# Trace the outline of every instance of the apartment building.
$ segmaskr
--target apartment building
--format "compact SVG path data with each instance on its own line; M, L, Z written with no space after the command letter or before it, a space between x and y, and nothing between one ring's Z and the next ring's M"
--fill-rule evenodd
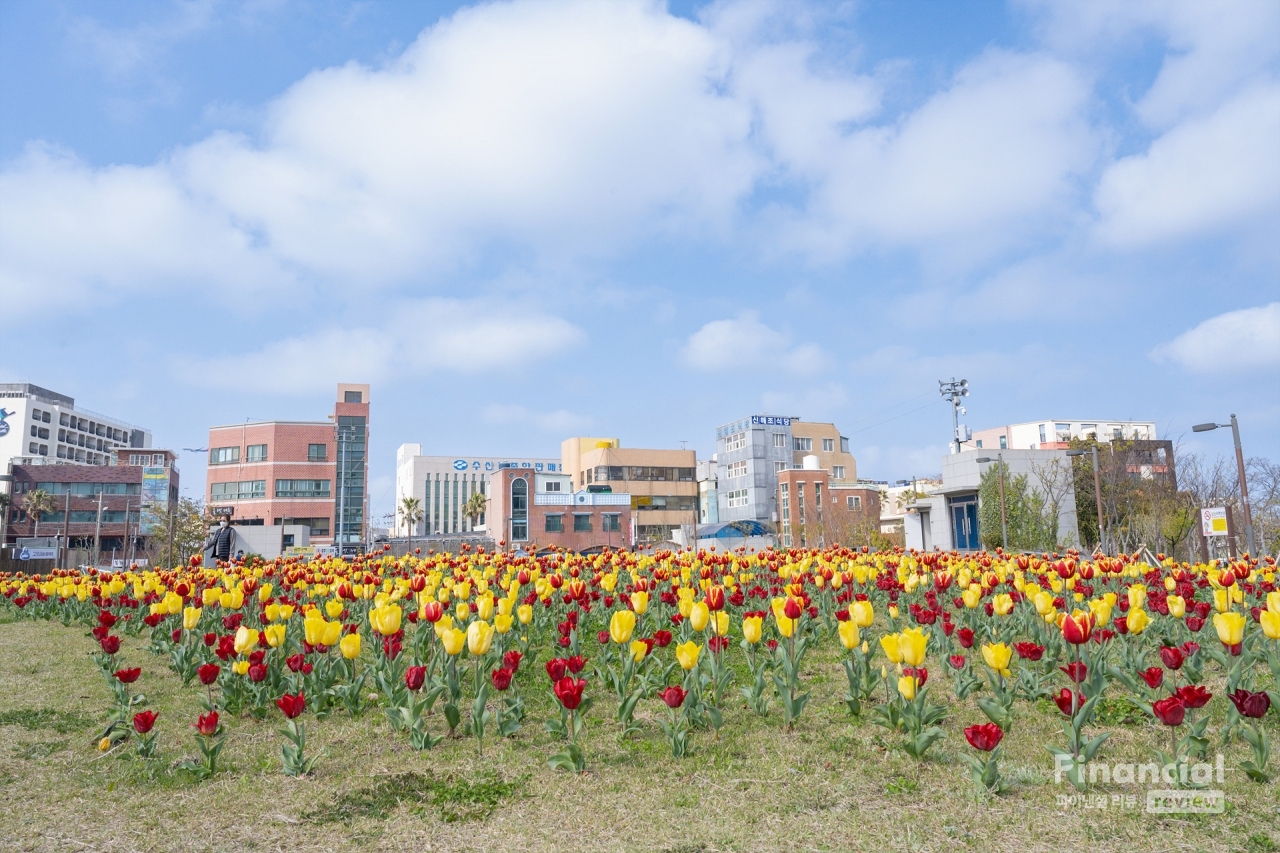
M788 469L778 473L779 536L783 547L825 547L838 544L853 547L870 544L870 533L880 531L880 494L876 487L832 480L829 472L821 467L817 456L807 455L799 469Z
M0 471L9 462L26 465L54 463L100 465L112 465L112 454L121 450L151 448L152 432L116 418L96 413L77 405L72 397L27 383L0 384Z
M576 493L597 485L599 493L606 488L617 494L628 494L635 525L635 545L670 540L681 527L696 525L698 508L698 485L696 481L696 459L694 450L622 448L618 438L575 437L563 441L561 461L564 473L570 477Z
M489 495L491 478L501 469L510 468L522 469L536 473L561 473L561 461L557 458L528 458L508 456L423 455L421 443L401 444L397 452L396 481L396 516L393 528L397 536L406 536L411 532L400 510L405 497L415 498L424 515L412 532L414 536L445 535L487 530L488 522L485 513L475 518L467 516L463 509L473 494Z
M633 544L633 517L632 494L603 491L604 486L597 484L573 492L573 479L567 474L540 473L528 468L507 467L494 472L486 511L490 520L490 536L511 546L540 551L554 546L580 553L594 553L606 548L626 548Z

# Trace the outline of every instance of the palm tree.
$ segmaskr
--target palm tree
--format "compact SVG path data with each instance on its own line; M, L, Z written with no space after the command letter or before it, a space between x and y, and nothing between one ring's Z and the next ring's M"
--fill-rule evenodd
M35 524L33 536L38 538L38 528L41 515L53 511L56 506L53 496L48 492L42 489L37 489L25 495L24 504L24 509L33 519Z
M462 508L463 515L471 520L473 528L481 516L485 514L488 500L485 495L478 491L472 493L464 504Z
M425 514L418 497L406 496L401 499L399 511L402 520L408 528L408 550L412 553L412 537L417 524L423 520Z

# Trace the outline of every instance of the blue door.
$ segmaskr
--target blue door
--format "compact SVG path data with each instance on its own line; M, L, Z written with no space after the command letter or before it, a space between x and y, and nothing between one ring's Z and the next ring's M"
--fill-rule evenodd
M951 500L951 510L954 547L958 550L978 550L980 546L978 533L977 500L976 495Z

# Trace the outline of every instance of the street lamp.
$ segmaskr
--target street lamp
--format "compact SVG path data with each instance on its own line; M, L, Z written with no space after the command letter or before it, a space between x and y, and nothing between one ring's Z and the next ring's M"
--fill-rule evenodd
M998 453L997 458L999 469L999 488L1001 515L1002 537L1003 549L1007 551L1008 547L1006 507L1005 499L1004 480L1004 475L1002 454ZM990 457L981 457L975 460L978 463L989 463L993 461Z
M1093 474L1094 478L1096 510L1099 528L1099 547L1105 554L1107 550L1105 544L1105 528L1101 497L1100 484L1098 448L1095 442L1092 447ZM1065 454L1068 457L1077 457L1085 455L1085 450L1067 450Z
M1250 555L1256 555L1256 551L1249 498L1247 488L1246 476L1237 418L1235 414L1230 415L1230 424L1204 423L1192 426L1193 432L1205 432L1228 426L1232 429L1238 469L1238 473L1245 524L1247 547Z

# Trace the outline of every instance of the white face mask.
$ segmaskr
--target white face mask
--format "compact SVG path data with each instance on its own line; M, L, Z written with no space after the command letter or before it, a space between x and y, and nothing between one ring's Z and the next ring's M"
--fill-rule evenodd
M227 527L229 523L224 520L220 522L219 526L223 528Z

